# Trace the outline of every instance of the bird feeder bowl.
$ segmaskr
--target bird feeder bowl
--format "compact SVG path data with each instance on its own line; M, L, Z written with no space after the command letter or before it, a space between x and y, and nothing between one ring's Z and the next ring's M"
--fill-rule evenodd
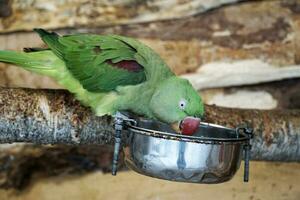
M115 147L113 163L113 175L116 175L119 151L122 143L124 152L126 165L131 169L141 174L157 178L173 181L196 183L208 183L206 184L221 183L230 180L234 175L240 166L243 153L245 162L244 171L244 181L248 182L249 169L250 140L252 136L252 130L248 128L240 127L233 129L213 124L205 123L201 122L197 131L193 136L180 135L176 133L166 124L156 121L144 119L133 119L125 117L120 113L116 116L115 125L116 132L115 137ZM126 134L127 142L121 142L121 134Z

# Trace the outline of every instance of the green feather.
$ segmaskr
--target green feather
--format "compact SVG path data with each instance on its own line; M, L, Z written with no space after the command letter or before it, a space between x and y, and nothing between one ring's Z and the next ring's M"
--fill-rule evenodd
M148 47L137 41L129 38L113 35L90 35L84 34L63 36L61 37L54 33L49 33L40 29L36 29L45 43L49 46L57 56L63 59L67 67L73 75L83 86L86 90L93 92L107 92L115 90L118 86L134 85L139 84L145 81L150 81L157 82L159 79L174 75L159 56L152 50ZM133 60L143 66L144 70L140 72L132 72L109 65L108 61L115 63L126 60Z
M158 54L148 47L134 39L115 35L101 35L83 34L60 36L56 33L48 32L42 29L34 29L48 46L50 50L46 50L27 53L19 53L11 51L0 51L0 61L16 64L28 70L52 77L62 86L75 94L76 98L81 101L84 105L90 106L95 113L99 116L107 114L114 114L116 111L127 110L152 118L161 120L169 123L179 120L188 115L199 116L203 114L203 105L198 94L186 80L183 80L175 76ZM120 61L134 61L143 67L139 70L129 70L120 68ZM186 110L182 110L178 108L178 103L181 99L185 99L187 102Z
M73 35L60 37L54 33L49 33L41 29L36 29L45 43L49 46L53 52L65 62L67 67L75 78L80 82L85 89L92 92L108 92L114 90L119 86L132 85L140 84L146 80L145 72L143 71L137 73L114 67L108 64L107 61L111 61L114 63L126 60L135 60L136 50L129 45L121 41L110 36L86 35Z

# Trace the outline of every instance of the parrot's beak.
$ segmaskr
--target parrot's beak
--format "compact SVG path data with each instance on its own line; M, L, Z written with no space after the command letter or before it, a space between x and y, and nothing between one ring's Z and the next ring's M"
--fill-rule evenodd
M183 119L180 123L179 127L181 131L182 134L185 135L193 135L197 130L200 124L200 118L191 117L187 117Z

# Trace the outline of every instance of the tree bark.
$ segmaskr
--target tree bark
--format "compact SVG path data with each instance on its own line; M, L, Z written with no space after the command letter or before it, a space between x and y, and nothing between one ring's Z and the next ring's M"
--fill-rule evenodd
M19 190L25 189L26 187L30 185L31 178L34 174L35 177L44 178L61 175L82 175L86 173L100 170L104 173L111 173L111 165L113 153L113 147L109 145L88 145L80 146L60 145L48 146L29 145L20 144L20 145L13 144L11 145L0 145L0 189L6 189L13 188ZM126 170L122 154L121 154L118 169L117 171Z
M2 88L0 91L0 143L27 142L38 144L59 144L86 145L95 144L99 145L106 144L112 144L113 138L112 121L110 117L96 117L86 108L82 107L78 101L74 100L70 94L62 90L10 89ZM206 106L206 121L234 128L245 123L253 127L255 135L253 142L253 147L251 153L252 159L258 160L281 161L300 161L300 110L246 110L225 108L213 106Z
M81 106L79 102L72 98L70 94L62 90L45 90L23 89L8 89L2 88L0 92L0 128L0 143L25 142L29 142L39 144L95 144L99 145L112 143L112 136L111 119L108 117L102 117L102 118L94 116L89 109Z
M36 27L52 28L73 27L101 27L110 25L141 23L151 21L181 18L191 16L195 14L200 13L219 7L223 5L230 4L241 1L242 0L212 0L208 1L190 0L180 2L175 0L161 1L157 0L149 1L132 0L124 1L114 1L100 0L88 3L81 0L63 1L48 1L46 2L42 0L30 1L13 1L5 0L0 2L0 32L4 32L26 30L31 30ZM57 20L50 20L55 18Z
M38 144L66 144L51 147L47 146L38 147L34 145L15 145L6 149L2 144L0 151L0 188L12 188L21 189L27 186L31 176L37 173L43 176L52 176L60 174L81 173L102 169L105 173L111 170L112 146L102 144L113 144L113 138L112 121L110 117L95 117L88 108L83 107L67 92L63 90L7 89L1 87L0 94L0 143L27 142ZM213 106L206 106L206 121L230 127L235 127L241 124L245 123L254 128L255 137L252 142L251 159L256 160L281 161L300 161L300 110L250 110L232 109ZM119 170L125 169L124 163L121 156Z
M205 74L209 72L202 69L206 64L214 62L224 63L224 67L229 62L250 61L245 63L255 72L259 68L267 67L272 72L267 75L261 74L264 81L279 80L285 78L299 77L299 69L295 68L288 76L277 76L272 74L283 68L299 67L300 50L299 52L300 22L299 1L289 0L290 1L276 0L272 1L250 1L226 6L206 12L187 16L172 12L170 16L177 16L177 18L171 17L166 20L159 18L153 21L134 23L104 20L108 24L97 23L86 26L75 25L69 26L68 19L75 21L73 17L65 16L65 12L59 12L68 20L50 20L49 26L43 21L41 15L45 12L53 17L46 16L47 19L57 19L55 12L41 9L41 2L35 1L30 5L22 5L23 1L13 2L14 6L23 12L18 16L18 11L10 17L2 20L8 27L2 30L0 37L1 48L5 49L20 50L25 47L37 47L43 45L36 33L21 31L25 30L31 30L36 27L50 28L61 34L89 33L102 34L119 34L134 37L145 43L158 52L176 74L181 74L194 72L200 67L200 72ZM0 73L4 78L0 80L0 85L45 88L59 87L47 78L30 74L18 69L10 67L2 69L0 64ZM70 2L60 8L56 0L52 3L42 3L48 6L53 4L60 9L70 9L76 7ZM32 23L21 21L30 19L27 15L33 16L32 12L40 17L34 17ZM259 59L261 63L256 63L253 68L249 63ZM95 22L94 17L88 20L83 23ZM252 78L251 84L262 82ZM229 73L234 74L239 70L232 69ZM3 33L11 29L18 32ZM98 17L106 17L103 12ZM33 11L23 10L30 7ZM214 87L222 87L222 85L214 85ZM195 12L197 7L191 7ZM150 9L149 13L156 11ZM136 15L130 15L133 19ZM241 75L245 75L241 69ZM116 15L116 11L111 15ZM31 77L26 79L22 77Z

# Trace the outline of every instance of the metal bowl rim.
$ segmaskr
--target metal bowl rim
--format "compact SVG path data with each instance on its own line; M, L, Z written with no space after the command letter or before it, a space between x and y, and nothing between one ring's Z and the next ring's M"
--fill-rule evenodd
M193 142L200 143L245 143L250 140L249 136L243 133L238 133L240 137L236 138L220 138L206 137L202 137L183 135L173 133L158 131L150 129L143 128L129 124L128 123L129 130L133 131L136 133L148 136L150 136L165 139L171 139L179 141ZM205 123L207 122L203 122L199 123L202 125L209 126L226 129L235 132L238 130L230 128L215 124Z

